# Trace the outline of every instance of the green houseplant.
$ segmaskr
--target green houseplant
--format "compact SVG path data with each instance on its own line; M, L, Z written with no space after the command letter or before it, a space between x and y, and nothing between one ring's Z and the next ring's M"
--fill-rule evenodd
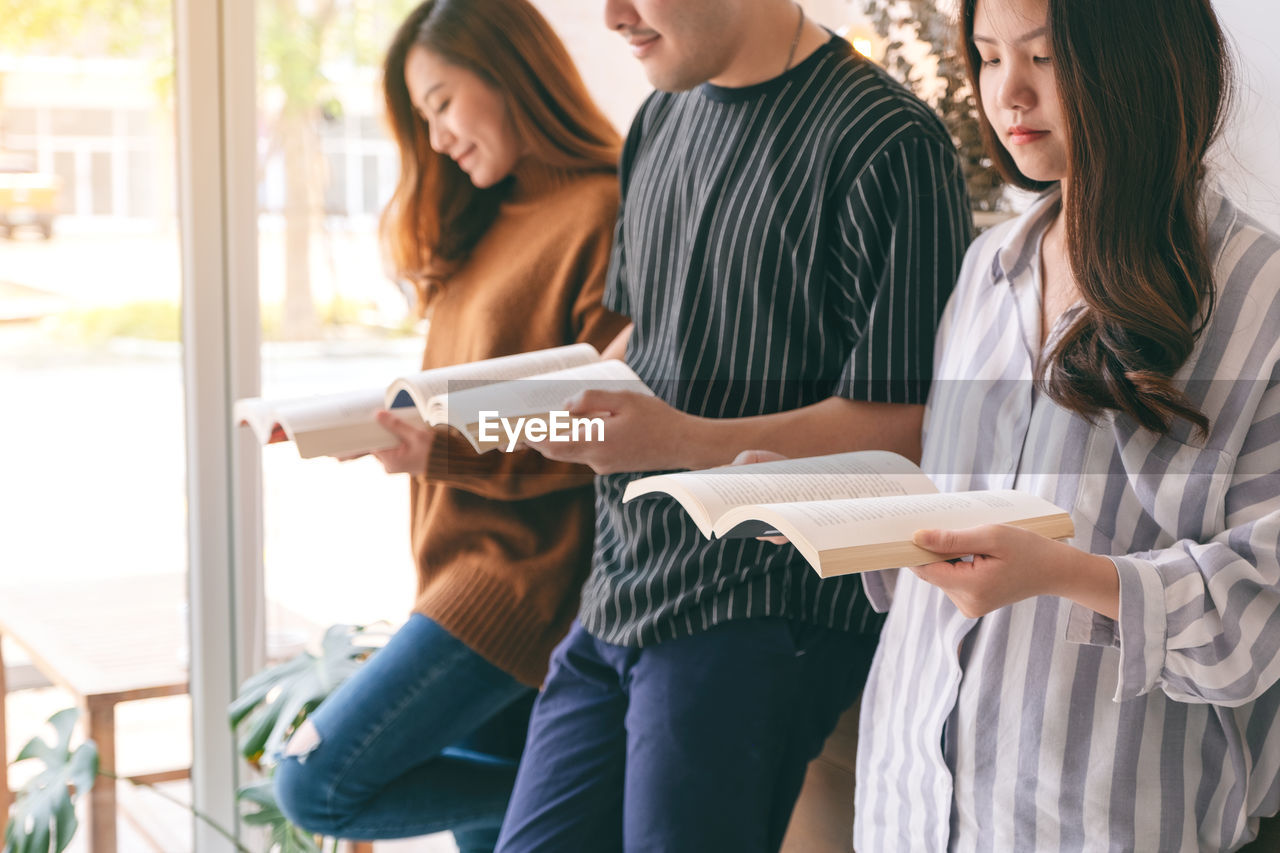
M306 650L249 678L228 710L230 726L240 734L239 750L247 761L267 775L238 789L237 799L246 806L243 822L268 832L268 853L320 853L319 840L289 822L277 805L272 792L270 775L276 756L297 726L341 683L352 675L390 633L382 627L334 625L326 631L317 654ZM97 745L88 738L73 749L70 744L80 711L73 708L57 712L48 720L56 735L52 744L36 736L22 748L14 763L36 761L44 766L18 791L5 831L3 853L63 853L78 828L75 804L91 790L98 776L120 778L99 770ZM237 840L232 832L185 803L150 785L145 785L156 794L188 809L198 819L211 826L243 853L255 853Z
M984 149L977 118L975 95L967 80L964 56L955 34L954 0L868 0L865 10L876 30L886 41L882 63L889 73L907 86L938 113L951 135L960 154L972 205L975 211L991 212L1002 208L1005 185Z
M4 836L4 853L47 853L51 849L59 853L66 848L78 826L74 805L91 790L98 774L98 748L91 740L71 749L70 741L80 711L72 707L58 712L49 719L56 736L52 744L34 736L20 751L14 763L32 760L43 762L43 769L29 780L18 792Z

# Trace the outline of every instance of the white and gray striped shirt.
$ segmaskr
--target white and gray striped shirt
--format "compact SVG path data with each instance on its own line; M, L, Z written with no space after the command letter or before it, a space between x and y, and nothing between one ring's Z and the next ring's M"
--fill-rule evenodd
M704 85L686 93L655 93L639 111L624 149L620 171L622 201L604 304L635 321L626 360L660 397L679 410L710 418L736 418L794 410L832 397L898 403L924 403L928 390L936 327L971 235L961 164L944 126L928 107L834 35L828 43L779 77L743 89ZM654 499L622 505L621 497L633 473L597 477L597 531L593 571L582 592L581 623L594 635L614 644L643 646L691 634L731 619L783 616L838 629L874 633L880 624L855 578L820 580L795 550L747 540L706 540L677 502Z
M1232 850L1253 836L1258 819L1280 809L1280 361L1280 243L1217 194L1207 194L1205 209L1216 267L1217 307L1176 380L1212 422L1206 442L1195 441L1185 423L1164 437L1139 428L1126 416L1107 415L1095 425L1055 404L1032 388L1033 365L1040 350L1040 239L1059 207L1059 193L1051 190L1018 220L985 233L972 247L940 327L926 427L924 466L944 491L1011 487L1040 495L1070 510L1076 526L1075 546L1114 557L1120 580L1120 619L1114 622L1057 597L1031 598L976 620L963 618L942 592L905 571L874 573L863 578L874 605L890 610L862 706L854 841L859 852L911 850ZM1079 305L1054 327L1059 334Z

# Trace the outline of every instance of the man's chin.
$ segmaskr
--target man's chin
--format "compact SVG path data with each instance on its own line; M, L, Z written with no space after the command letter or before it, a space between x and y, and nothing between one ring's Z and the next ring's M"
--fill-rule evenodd
M691 90L707 80L704 76L700 78L696 75L675 73L668 71L652 71L646 66L646 78L655 89L666 92L675 93Z
M700 70L676 63L664 62L656 57L640 60L647 79L654 88L662 91L675 93L691 90L710 78Z

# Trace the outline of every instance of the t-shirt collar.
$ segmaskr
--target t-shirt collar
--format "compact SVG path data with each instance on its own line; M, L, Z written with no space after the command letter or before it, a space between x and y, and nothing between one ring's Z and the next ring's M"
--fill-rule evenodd
M754 84L742 87L726 87L704 82L697 87L697 91L709 100L721 102L738 102L747 101L779 91L790 81L805 78L813 72L815 66L827 55L833 54L838 56L852 54L853 50L849 42L828 30L829 36L828 40L800 62L773 78Z

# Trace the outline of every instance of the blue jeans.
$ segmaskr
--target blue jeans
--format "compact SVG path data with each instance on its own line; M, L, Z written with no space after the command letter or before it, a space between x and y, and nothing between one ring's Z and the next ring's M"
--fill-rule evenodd
M535 691L498 669L428 618L415 613L381 650L327 698L309 718L315 730L304 727L293 737L275 772L274 787L281 809L291 821L306 830L333 837L364 840L410 837L452 829L461 851L492 851L512 788Z
M694 635L638 649L613 645L591 636L577 622L552 655L549 677L534 707L527 743L498 847L503 851L591 851L595 853L630 851L761 853L779 848L809 761L818 754L841 713L857 698L868 672L877 637L831 630L781 618L731 621Z

